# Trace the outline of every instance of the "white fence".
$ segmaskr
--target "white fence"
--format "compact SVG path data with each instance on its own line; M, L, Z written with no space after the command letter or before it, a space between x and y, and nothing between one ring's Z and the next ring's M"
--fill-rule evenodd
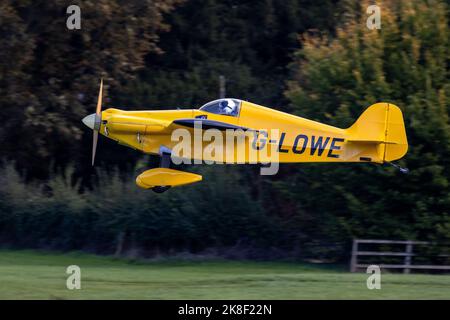
M370 263L379 265L381 269L403 269L403 273L410 273L411 270L444 270L450 271L450 265L433 265L413 264L413 257L418 256L418 255L414 253L414 246L424 245L428 245L428 242L418 241L405 241L383 240L357 239L353 239L352 253L350 267L350 272L355 272L359 269L366 268L371 264L363 264L358 262L358 257L363 256L393 257L403 257L403 264L394 264ZM400 245L404 246L404 251L359 251L360 244L383 245L383 244L390 245ZM447 257L450 255L439 254L438 257Z

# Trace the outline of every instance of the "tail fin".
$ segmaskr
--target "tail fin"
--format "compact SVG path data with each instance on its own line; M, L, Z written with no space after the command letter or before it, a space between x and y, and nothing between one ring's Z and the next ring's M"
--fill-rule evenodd
M355 123L351 127L347 129L348 137L348 142L362 143L367 144L376 144L378 157L381 163L396 160L402 158L406 153L408 149L408 143L402 113L398 107L389 103L376 103L365 110Z

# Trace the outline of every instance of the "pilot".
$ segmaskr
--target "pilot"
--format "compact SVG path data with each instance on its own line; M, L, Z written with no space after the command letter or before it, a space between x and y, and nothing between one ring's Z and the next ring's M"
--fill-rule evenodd
M232 115L235 113L236 107L237 107L235 102L234 101L230 99L225 99L227 100L222 100L219 104L221 113L224 114L228 115Z

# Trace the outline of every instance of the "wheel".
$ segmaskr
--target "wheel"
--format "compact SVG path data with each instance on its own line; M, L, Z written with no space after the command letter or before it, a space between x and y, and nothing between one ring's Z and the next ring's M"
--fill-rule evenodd
M162 193L166 191L172 187L170 186L156 186L152 188L152 192L153 191L156 193Z

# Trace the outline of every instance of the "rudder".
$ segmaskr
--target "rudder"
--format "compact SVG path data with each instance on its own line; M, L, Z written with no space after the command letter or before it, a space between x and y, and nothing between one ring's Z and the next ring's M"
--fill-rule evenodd
M408 145L402 112L397 106L389 103L377 103L367 108L350 128L347 129L349 142L371 144L373 143L377 145L377 153L381 162L388 162L402 158L406 153L408 149Z

